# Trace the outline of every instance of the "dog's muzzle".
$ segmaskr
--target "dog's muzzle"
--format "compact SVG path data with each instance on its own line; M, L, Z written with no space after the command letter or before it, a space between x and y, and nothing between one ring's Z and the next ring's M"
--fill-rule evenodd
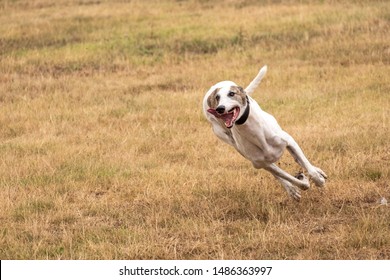
M214 110L216 110L218 114L223 114L225 111L225 106L221 105L219 106Z
M240 109L239 107L235 107L229 111L227 112L225 112L225 106L219 106L215 109L211 108L207 110L210 113L215 116L215 117L223 120L227 128L231 128L237 119L240 113Z
M241 125L245 123L248 118L250 111L250 102L248 96L246 96L247 103L246 106L245 110L242 115L239 119L237 119L240 113L240 109L239 107L235 107L226 113L225 112L226 108L222 105L219 106L215 109L211 108L206 110L217 118L219 118L223 120L227 128L231 128L234 124Z

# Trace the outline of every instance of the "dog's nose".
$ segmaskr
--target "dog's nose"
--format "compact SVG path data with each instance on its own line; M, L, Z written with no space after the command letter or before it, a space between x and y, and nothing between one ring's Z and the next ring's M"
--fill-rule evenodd
M221 114L225 112L225 106L221 105L217 107L216 110L219 114Z

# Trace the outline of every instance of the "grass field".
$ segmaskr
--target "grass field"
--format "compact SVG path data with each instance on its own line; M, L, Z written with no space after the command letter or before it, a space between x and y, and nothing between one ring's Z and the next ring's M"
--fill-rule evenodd
M381 198L390 199L390 6L388 1L242 0L121 1L89 0L0 0L0 259L390 259L390 206L380 204ZM256 169L233 149L216 138L201 111L203 94L217 81L229 79L246 87L263 64L268 64L268 73L253 97L295 138L311 161L330 176L325 191L320 191L314 186L302 195L301 203L294 202L268 172ZM287 153L278 163L292 174L300 170Z

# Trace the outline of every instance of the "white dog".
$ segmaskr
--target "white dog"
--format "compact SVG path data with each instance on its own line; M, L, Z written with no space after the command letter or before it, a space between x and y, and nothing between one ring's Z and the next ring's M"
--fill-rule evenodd
M254 99L250 96L260 83L267 70L267 66L264 66L255 78L245 90L241 87L230 81L219 82L210 88L203 99L203 110L206 117L211 124L213 131L218 138L234 147L242 156L251 161L254 167L259 169L263 168L273 174L286 190L290 196L299 201L301 197L300 192L296 187L306 191L309 187L309 181L303 173L300 173L295 177L289 174L280 168L275 164L280 158L286 148L294 158L296 162L300 165L307 171L310 178L318 187L324 187L327 176L322 170L312 165L305 156L301 149L295 141L289 134L282 130L273 116L263 111Z

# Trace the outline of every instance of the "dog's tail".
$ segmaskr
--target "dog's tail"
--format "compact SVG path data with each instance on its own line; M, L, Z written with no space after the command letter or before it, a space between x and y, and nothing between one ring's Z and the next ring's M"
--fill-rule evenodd
M250 84L246 87L245 91L247 95L251 95L259 85L261 81L265 75L267 71L267 67L266 65L262 67L257 75Z

